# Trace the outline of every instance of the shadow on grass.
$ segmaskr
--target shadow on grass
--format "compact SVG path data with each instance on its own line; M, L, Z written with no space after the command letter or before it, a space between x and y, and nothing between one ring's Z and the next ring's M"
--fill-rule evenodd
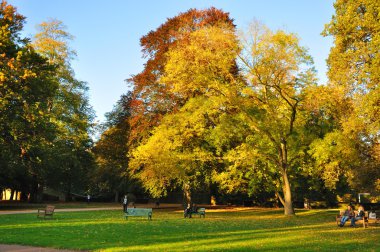
M374 251L377 247L374 241L378 241L379 228L363 230L341 229L337 228L329 218L333 216L333 212L312 210L308 212L302 212L299 217L291 218L283 217L281 213L276 211L249 211L225 213L221 212L209 213L206 218L183 219L182 214L165 211L158 211L153 214L153 221L148 221L142 218L136 218L125 221L119 211L108 211L63 213L57 214L56 219L47 221L36 220L34 216L30 215L0 217L0 243L8 243L61 248L106 251L201 251L250 251L254 250L269 251L277 250L308 251L342 251L353 250Z

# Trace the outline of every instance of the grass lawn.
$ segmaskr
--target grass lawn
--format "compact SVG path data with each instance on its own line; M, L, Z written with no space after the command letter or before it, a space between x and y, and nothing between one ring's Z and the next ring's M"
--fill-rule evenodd
M284 217L282 210L246 208L236 208L227 210L206 210L206 219L197 217L190 219L184 219L182 212L171 209L153 210L153 220L149 221L145 218L139 217L124 219L121 211L98 211L55 213L53 220L38 220L34 214L0 215L0 244L16 244L70 249L104 251L252 251L256 250L265 251L380 251L380 225L363 228L337 227L335 223L335 215L338 211L320 210L297 211L297 217Z

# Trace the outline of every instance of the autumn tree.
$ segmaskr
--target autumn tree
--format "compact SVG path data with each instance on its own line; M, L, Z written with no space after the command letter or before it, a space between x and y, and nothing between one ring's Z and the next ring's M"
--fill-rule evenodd
M191 203L191 190L206 185L210 178L213 160L213 154L212 147L207 143L206 136L213 127L213 120L217 120L220 113L219 109L225 99L220 99L220 92L228 91L229 80L234 79L235 61L237 46L233 28L227 26L223 27L216 27L212 26L202 28L189 34L183 33L184 38L167 53L168 61L165 67L165 71L160 81L168 88L169 92L185 101L184 105L175 112L165 116L159 126L154 129L150 138L132 152L131 167L142 181L144 186L156 197L164 195L173 187L179 186L184 190L186 202Z
M163 24L155 30L151 31L140 39L143 55L147 60L142 72L131 77L128 81L133 86L133 96L131 116L131 134L130 141L138 144L140 140L149 135L149 131L158 124L163 115L170 112L183 105L184 101L179 97L169 91L166 85L159 81L163 74L166 63L166 54L170 48L178 43L186 36L183 35L204 27L211 26L226 25L234 28L233 21L227 13L212 7L204 10L191 9L172 18L170 18Z
M292 204L289 174L298 172L297 162L303 153L298 147L308 144L299 139L299 135L304 126L304 116L302 112L304 89L308 86L315 84L315 73L311 66L312 61L305 48L301 47L296 36L282 31L273 32L261 26L255 27L248 44L239 45L233 30L226 27L211 27L192 32L187 38L168 51L164 75L160 80L174 94L187 102L177 111L164 117L161 124L154 130L152 136L134 152L134 165L145 177L158 175L162 182L158 187L152 182L149 187L158 188L170 185L171 175L178 181L188 179L190 175L201 171L199 162L224 161L235 167L235 171L241 171L243 164L251 167L256 163L262 163L257 168L259 173L267 177L285 208L285 214L294 215ZM228 172L218 171L217 180L222 183L226 182L230 187L239 186L239 183L232 185ZM152 152L153 146L160 146L160 151L157 155ZM238 56L241 62L239 73L235 65ZM232 122L236 127L231 135ZM253 173L252 167L248 172ZM198 162L195 166L191 164Z
M214 8L210 8L205 10L200 10L192 9L173 18L169 18L166 22L154 31L150 32L140 40L143 53L147 60L143 71L128 80L133 86L133 98L131 104L131 119L130 117L131 133L130 138L131 146L137 147L141 142L145 142L150 135L150 131L159 124L163 116L179 109L185 104L187 98L179 96L175 93L170 91L170 87L160 80L164 73L167 59L166 55L171 48L185 41L189 34L204 27L217 26L226 26L232 29L234 28L233 22L225 12Z
M334 45L331 49L328 61L329 72L328 70L329 85L325 88L336 95L327 102L322 104L321 109L331 112L325 115L336 118L337 123L335 128L322 139L315 143L311 151L326 182L333 188L342 177L346 178L352 187L358 190L377 191L380 179L379 168L380 164L379 159L379 133L380 127L379 114L380 90L379 86L380 74L379 50L380 46L380 23L378 19L378 14L380 10L380 3L374 0L354 1L342 1L338 0L334 5L336 12L331 21L326 27L323 34L333 36L334 40Z
M27 193L31 193L31 200L38 200L37 193L42 191L43 174L41 167L41 153L50 148L55 134L55 128L52 122L53 118L49 110L49 103L55 95L58 88L58 81L54 78L55 72L55 67L48 63L46 59L36 53L29 43L28 39L21 38L20 33L23 27L24 17L17 13L14 7L2 1L0 5L0 24L1 28L0 39L0 125L1 170L2 177L7 178L5 186Z
M241 75L244 83L235 102L240 118L245 140L235 147L228 150L225 154L232 164L225 173L239 176L240 170L249 167L245 176L250 175L248 182L252 184L258 183L265 186L266 190L273 190L284 207L285 215L293 215L291 177L300 172L302 164L302 160L309 141L305 139L305 129L308 115L303 110L305 90L316 83L315 72L312 66L312 59L307 53L307 49L299 45L299 40L297 36L280 30L273 32L258 22L254 22L249 28L248 32L242 35L241 51L239 55ZM222 172L220 180L230 186L229 180L236 183L236 179L232 180Z

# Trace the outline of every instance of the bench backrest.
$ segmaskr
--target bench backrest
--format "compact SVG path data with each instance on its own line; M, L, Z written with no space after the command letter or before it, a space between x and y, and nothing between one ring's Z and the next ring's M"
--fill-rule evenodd
M126 214L128 215L139 216L143 216L148 215L152 213L152 208L128 208Z
M54 212L55 206L49 205L47 207L46 205L45 214L52 214Z
M207 209L203 208L199 208L198 207L197 212L201 213L205 213L205 210Z

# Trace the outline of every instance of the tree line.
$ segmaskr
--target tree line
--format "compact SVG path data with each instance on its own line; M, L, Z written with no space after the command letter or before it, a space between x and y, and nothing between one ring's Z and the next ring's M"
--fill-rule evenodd
M81 179L87 178L86 188L98 193L111 193L117 201L121 194L141 187L153 197L159 198L176 189L183 191L185 200L191 203L193 194L200 190L210 190L215 196L242 193L263 202L272 200L282 203L286 215L294 215L293 203L308 198L329 199L355 192L370 192L374 195L380 190L380 108L379 74L380 24L378 17L380 4L373 0L357 1L337 0L334 5L336 13L322 32L322 36L333 36L334 42L328 60L328 83L318 83L312 59L296 34L280 30L272 30L258 21L253 21L245 31L238 30L229 14L213 7L203 10L191 9L168 20L156 29L141 38L140 42L146 62L141 72L126 79L131 90L122 96L112 111L107 114L100 138L93 144L89 136L92 120L92 111L86 96L86 83L76 80L69 63L75 53L67 46L70 36L59 21L55 20L42 24L33 42L19 38L23 20L10 5L3 2L1 11L2 25L8 32L2 35L10 41L1 45L2 64L1 79L1 139L3 175L11 177L0 182L0 186L18 189L17 185L30 186L19 190L31 193L43 185L59 187L67 193L84 188Z
M17 13L16 8L2 0L0 7L0 123L0 189L9 188L14 192L21 192L21 200L41 201L44 187L50 187L63 192L69 197L70 193L82 187L87 180L87 173L92 170L94 162L92 154L89 150L93 144L89 134L93 124L94 114L87 97L87 83L77 80L70 64L76 52L69 47L69 43L72 38L61 21L52 19L39 25L38 32L33 39L24 38L20 35L25 21L25 17Z

